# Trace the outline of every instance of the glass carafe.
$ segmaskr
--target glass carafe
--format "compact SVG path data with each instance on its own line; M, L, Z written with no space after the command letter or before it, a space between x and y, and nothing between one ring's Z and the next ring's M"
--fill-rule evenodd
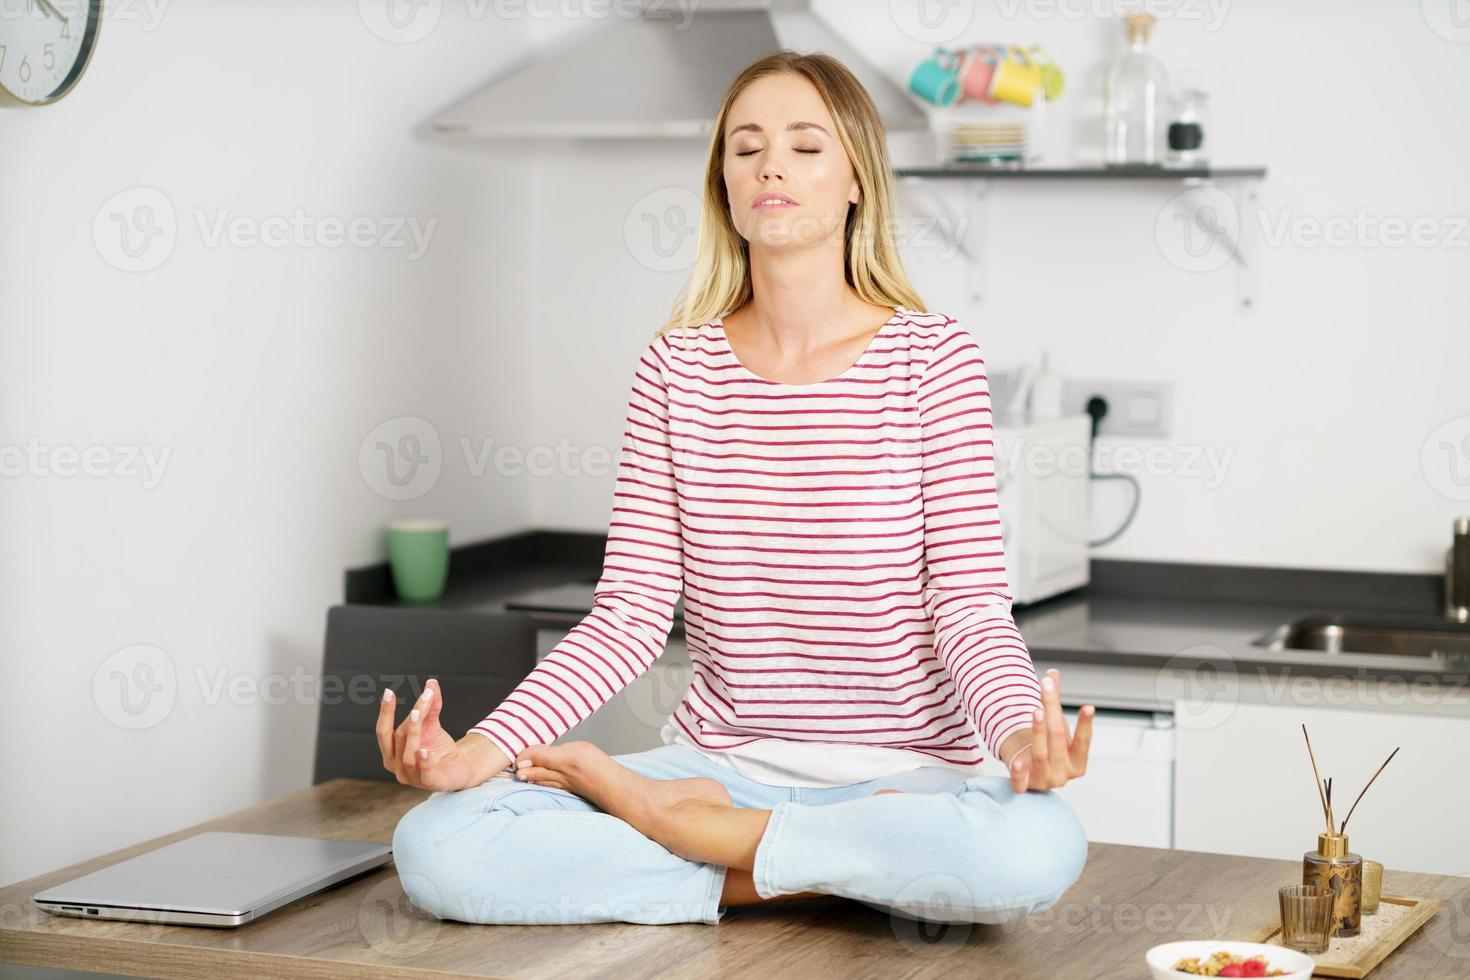
M1113 64L1108 74L1105 93L1105 128L1104 161L1107 166L1162 166L1164 153L1164 125L1168 107L1168 74L1162 63L1146 50L1149 31L1156 18L1150 13L1131 13L1124 18L1130 47Z

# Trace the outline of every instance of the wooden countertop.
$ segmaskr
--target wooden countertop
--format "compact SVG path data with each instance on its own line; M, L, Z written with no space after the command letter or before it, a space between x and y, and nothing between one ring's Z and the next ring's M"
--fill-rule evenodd
M729 909L720 925L484 926L437 920L408 903L391 864L231 930L54 917L33 907L29 896L51 885L207 829L390 842L399 817L428 794L392 782L334 780L231 815L0 889L0 961L63 969L162 977L435 978L451 975L517 978L566 976L777 977L946 977L954 973L1000 978L1134 978L1145 975L1143 952L1158 943L1187 938L1242 938L1276 914L1275 888L1300 880L1296 862L1093 843L1084 875L1053 909L1009 926L921 926L836 897ZM1460 976L1470 973L1470 878L1390 871L1385 871L1384 892L1442 899L1437 915L1369 974L1376 980Z

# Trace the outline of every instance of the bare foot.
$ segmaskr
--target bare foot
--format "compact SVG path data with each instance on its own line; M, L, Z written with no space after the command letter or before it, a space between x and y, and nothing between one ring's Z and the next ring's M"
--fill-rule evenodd
M569 791L593 803L608 813L623 819L646 836L661 843L673 814L680 804L695 801L729 807L734 804L728 790L716 780L704 776L667 780L650 779L618 763L592 742L572 741L559 745L544 745L528 747L518 759L529 759L531 764L517 769L522 778L537 785L552 786Z
M877 795L893 793L902 793L903 791L892 789L884 789L876 791L871 795Z

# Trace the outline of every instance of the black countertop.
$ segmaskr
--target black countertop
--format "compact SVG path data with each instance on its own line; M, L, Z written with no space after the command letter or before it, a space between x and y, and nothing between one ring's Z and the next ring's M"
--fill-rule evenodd
M1470 680L1470 659L1269 649L1255 641L1280 625L1308 615L1376 615L1443 625L1439 607L1441 579L1436 575L1147 562L1093 559L1089 586L1027 606L1015 606L1013 616L1035 659L1050 662L1190 669L1208 663L1326 676L1424 678L1439 685ZM347 603L491 613L521 611L549 629L571 629L591 610L606 540L601 534L531 531L453 549L449 588L436 603L412 603L395 598L386 563L348 571L346 578ZM676 607L671 639L683 638L682 599Z

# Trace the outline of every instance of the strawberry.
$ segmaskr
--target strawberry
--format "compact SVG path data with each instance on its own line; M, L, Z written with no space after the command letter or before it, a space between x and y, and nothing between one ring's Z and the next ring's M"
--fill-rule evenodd
M1265 961L1259 957L1255 957L1244 961L1242 965L1246 971L1241 974L1245 977L1263 977L1267 976Z
M1219 971L1218 976L1223 977L1244 977L1248 976L1242 963L1230 963L1223 966Z

